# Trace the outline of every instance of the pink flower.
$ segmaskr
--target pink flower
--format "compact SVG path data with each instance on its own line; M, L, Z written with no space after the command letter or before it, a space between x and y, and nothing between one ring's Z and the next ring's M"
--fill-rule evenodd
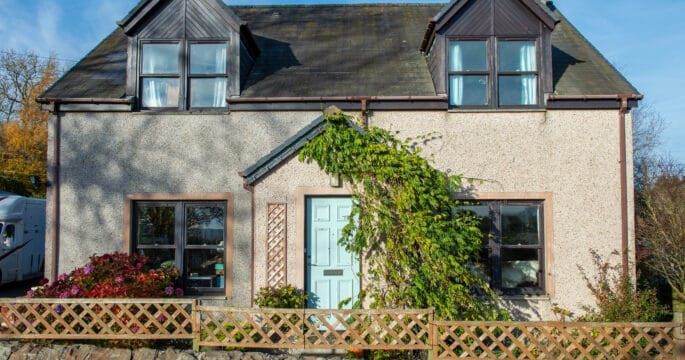
M75 295L74 296L78 294L80 290L80 287L77 285L73 285L70 292L71 292L71 295Z
M142 269L144 265L142 264L144 263L140 262L136 264L136 269Z
M124 282L124 280L123 276L119 275L115 277L115 282L119 283Z
M139 331L140 327L137 325L135 325L131 330L133 331L131 332L137 333Z
M167 318L162 314L161 314L156 318L159 322L163 322L166 321Z
M31 289L27 291L26 296L26 297L30 298L34 298L36 294L34 290Z
M65 281L67 278L67 274L63 273L58 276L58 281Z
M94 268L92 265L87 265L84 269L84 273L87 274L89 274L93 272Z
M170 296L174 294L174 288L173 286L169 286L165 288L164 291L166 295Z
M59 298L66 299L64 298L69 298L69 292L65 291L59 294Z
M179 288L176 288L175 291L176 296L178 297L182 297L184 294L184 293L183 289Z

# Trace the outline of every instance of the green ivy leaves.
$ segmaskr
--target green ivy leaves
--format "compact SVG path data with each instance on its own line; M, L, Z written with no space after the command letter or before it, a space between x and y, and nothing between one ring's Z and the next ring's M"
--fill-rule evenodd
M454 209L460 204L452 195L462 187L463 180L460 176L450 175L436 169L424 158L420 156L420 148L412 145L417 139L397 140L396 134L376 127L360 129L350 125L352 119L341 113L324 115L328 125L322 133L305 144L299 155L300 161L315 162L327 174L337 174L353 187L353 208L350 222L344 229L340 241L347 249L363 256L368 265L367 275L374 280L367 283L359 297L368 296L375 308L435 308L437 318L456 320L494 320L507 314L497 309L497 298L485 281L477 277L469 269L469 264L478 259L482 236L476 219Z

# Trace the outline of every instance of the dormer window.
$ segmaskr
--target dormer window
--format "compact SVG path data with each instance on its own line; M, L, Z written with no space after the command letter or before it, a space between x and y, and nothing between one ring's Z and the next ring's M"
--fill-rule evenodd
M205 43L185 41L169 43L143 43L141 47L142 51L140 84L141 90L141 106L145 109L189 109L226 108L227 72L227 43Z
M536 106L538 102L538 82L536 40L521 40L499 39L495 37L491 37L484 39L471 39L450 41L448 55L448 82L450 107L509 107Z

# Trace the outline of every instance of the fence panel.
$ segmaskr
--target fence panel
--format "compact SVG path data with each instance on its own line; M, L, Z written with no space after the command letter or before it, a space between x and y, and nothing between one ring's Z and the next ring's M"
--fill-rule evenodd
M623 359L646 358L666 359L685 358L685 341L682 323L594 323L546 322L435 322L433 310L325 310L303 309L240 309L198 306L197 300L189 299L0 299L0 339L49 339L154 340L193 339L193 348L208 347L344 349L432 350L433 359L474 359Z
M224 346L254 348L321 348L326 349L355 347L362 349L430 349L431 322L433 317L433 310L354 310L232 309L200 306L200 346Z
M192 324L191 311L194 300L185 299L6 299L0 301L0 338L7 339L112 339L116 340L133 339L192 339Z
M684 324L672 323L582 323L560 322L436 322L433 352L433 359L472 359L476 358L503 359L633 359L637 358L672 359L678 358L677 332Z

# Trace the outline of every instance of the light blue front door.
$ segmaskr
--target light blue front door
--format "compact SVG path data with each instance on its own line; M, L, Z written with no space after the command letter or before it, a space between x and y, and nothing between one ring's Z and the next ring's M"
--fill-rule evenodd
M309 294L308 307L322 309L337 309L342 300L351 299L343 308L349 308L356 299L359 291L360 283L358 274L360 270L358 258L337 243L341 236L343 227L347 224L353 201L348 197L308 197L306 201L306 264L307 290Z

